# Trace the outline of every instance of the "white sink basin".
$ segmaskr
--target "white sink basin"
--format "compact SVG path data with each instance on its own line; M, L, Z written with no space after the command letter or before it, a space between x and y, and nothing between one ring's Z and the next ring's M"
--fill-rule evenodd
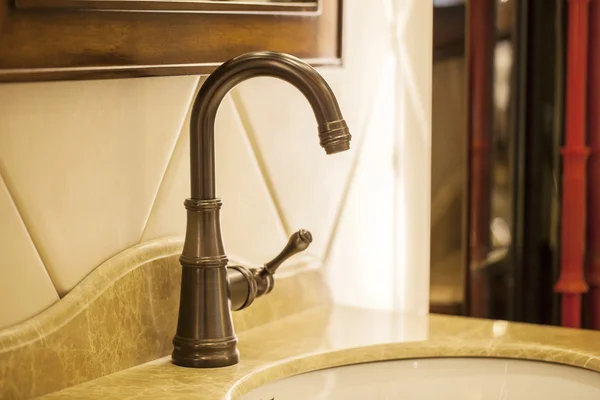
M243 396L241 400L333 400L374 399L431 400L435 399L454 400L529 400L537 399L552 400L574 399L579 400L600 400L600 373L562 365L532 361L485 358L435 358L426 359L389 361L354 365L328 369L298 375L262 386Z

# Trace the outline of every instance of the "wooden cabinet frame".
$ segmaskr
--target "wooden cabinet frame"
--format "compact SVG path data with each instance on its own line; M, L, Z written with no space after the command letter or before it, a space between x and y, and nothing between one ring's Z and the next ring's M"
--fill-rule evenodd
M221 63L232 57L254 50L268 50L286 52L303 58L315 65L335 65L341 63L341 30L342 0L320 0L317 7L308 3L269 6L229 4L212 4L208 2L121 0L0 0L0 82L112 78L196 74L210 73Z

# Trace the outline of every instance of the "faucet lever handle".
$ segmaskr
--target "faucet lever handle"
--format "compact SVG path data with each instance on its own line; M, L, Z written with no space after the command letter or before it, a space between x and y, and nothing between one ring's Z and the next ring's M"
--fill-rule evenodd
M273 275L282 263L292 256L308 248L312 240L312 236L308 230L300 230L292 235L284 248L275 258L268 262L261 269L252 269L239 266L228 266L229 295L231 302L231 306L233 310L240 310L249 306L255 299L271 292L274 286L274 279Z
M264 276L266 274L273 275L281 264L292 256L307 249L312 241L312 234L307 230L302 229L292 234L288 242L282 251L274 258L270 262L265 263L264 267L260 270L260 274Z

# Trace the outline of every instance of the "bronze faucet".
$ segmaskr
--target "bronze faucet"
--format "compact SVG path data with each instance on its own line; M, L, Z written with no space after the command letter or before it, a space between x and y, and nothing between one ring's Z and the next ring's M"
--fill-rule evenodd
M174 348L171 358L175 364L188 367L221 367L236 364L239 360L237 341L232 322L231 310L239 310L249 306L254 299L270 292L274 283L273 274L281 263L294 254L306 249L312 240L311 234L304 229L293 234L283 251L274 259L259 270L237 266L227 267L228 262L221 237L220 216L221 200L215 197L215 173L214 124L218 108L225 95L237 84L247 79L258 76L276 77L290 83L302 92L310 103L318 123L320 143L328 155L349 149L350 135L334 95L320 74L303 61L290 55L272 52L251 52L229 60L216 69L205 81L196 98L192 109L190 135L191 169L191 198L185 200L184 204L187 210L187 225L184 246L180 261L182 265L181 293L177 331L173 340Z

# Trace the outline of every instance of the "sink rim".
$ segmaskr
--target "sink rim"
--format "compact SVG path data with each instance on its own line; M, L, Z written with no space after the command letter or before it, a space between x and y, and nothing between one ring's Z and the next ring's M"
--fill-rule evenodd
M226 393L225 399L237 399L257 388L270 383L306 373L340 367L370 363L416 359L447 358L471 358L508 359L550 363L600 373L600 357L595 354L590 354L567 348L528 342L497 342L490 346L490 340L469 340L462 344L455 339L432 341L387 343L309 353L290 357L263 365L237 380ZM590 363L593 359L597 363Z
M543 397L557 400L574 396L579 399L597 400L600 395L600 374L593 370L556 363L517 358L479 357L428 357L369 362L324 369L292 376L261 386L242 396L242 399L267 399L291 396L295 399L317 398L354 399L362 399L367 397L426 399L443 397L455 400L469 398L510 398L529 399L533 390Z

